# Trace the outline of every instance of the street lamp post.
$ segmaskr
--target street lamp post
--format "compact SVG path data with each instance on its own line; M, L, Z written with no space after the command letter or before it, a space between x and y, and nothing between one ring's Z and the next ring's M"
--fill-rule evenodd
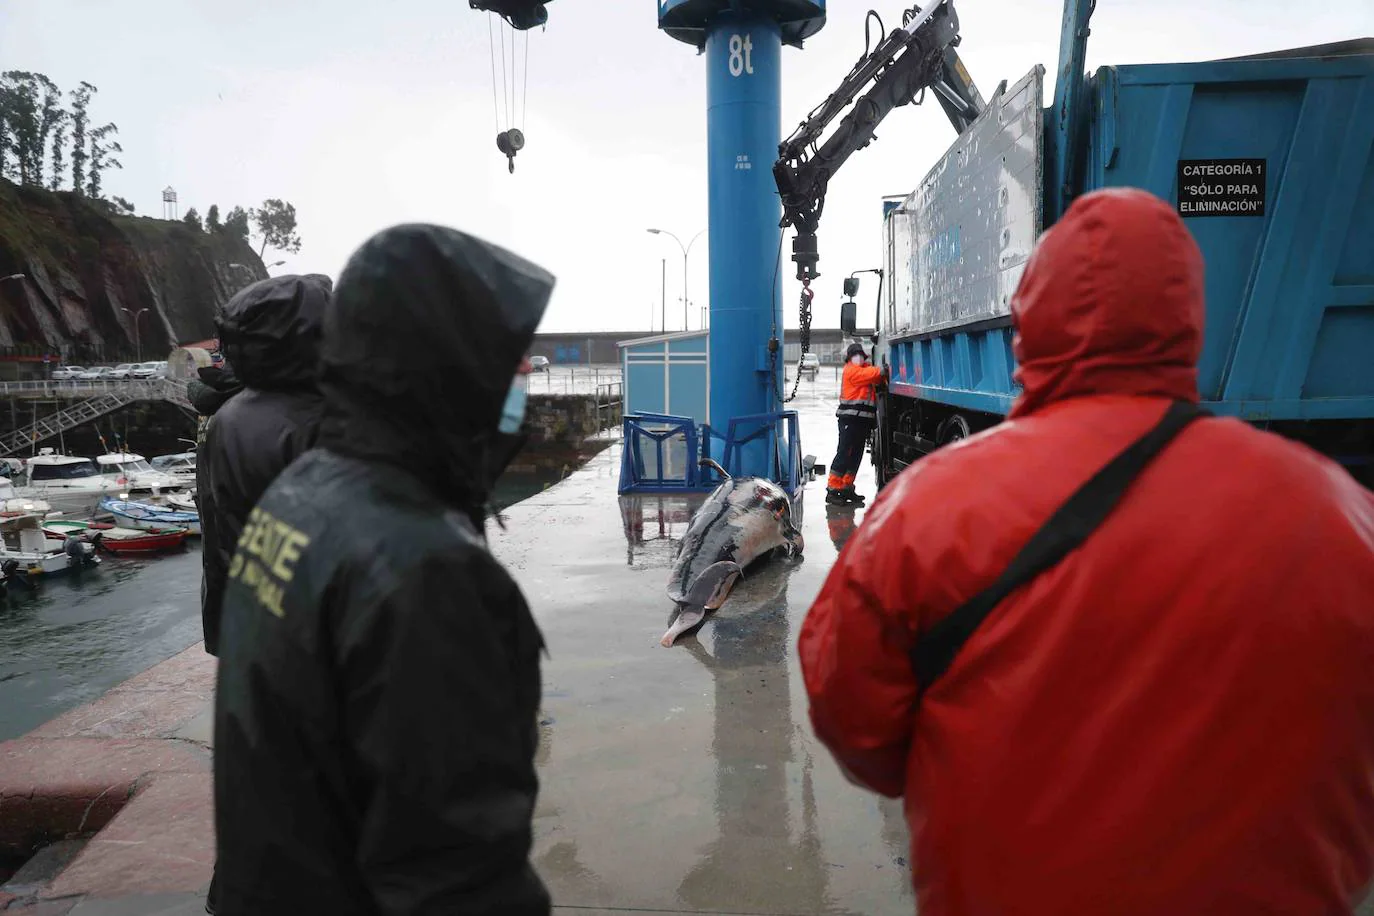
M147 307L138 309L136 312L127 308L121 307L122 311L134 315L137 361L142 362L141 345L141 338L139 326L139 320L144 312L149 310Z
M688 257L692 246L699 237L708 230L700 230L685 247L680 239L671 232L655 228L649 228L647 232L657 235L667 235L678 243L683 253L684 265L684 286L683 297L684 319L684 331L688 330Z

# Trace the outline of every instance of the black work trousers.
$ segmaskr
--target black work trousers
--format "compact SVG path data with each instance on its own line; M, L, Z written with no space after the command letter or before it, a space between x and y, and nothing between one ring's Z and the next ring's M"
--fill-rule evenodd
M837 451L831 466L828 485L828 489L841 489L852 486L862 461L869 436L873 426L872 421L860 418L843 417L838 420L839 441Z

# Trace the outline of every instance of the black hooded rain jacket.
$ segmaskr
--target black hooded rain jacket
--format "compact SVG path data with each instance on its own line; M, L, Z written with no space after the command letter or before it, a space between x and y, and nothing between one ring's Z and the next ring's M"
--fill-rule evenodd
M230 371L222 372L197 403L214 410L197 451L197 497L203 532L202 617L206 652L218 655L222 595L231 558L249 511L276 476L316 442L324 403L317 384L323 323L332 287L327 276L279 276L258 282L239 292L227 303L217 321L221 348Z
M537 782L535 766L542 638L517 585L487 549L483 528L488 493L512 451L512 439L496 432L505 397L547 304L554 278L536 266L494 246L447 228L410 225L382 231L356 252L340 277L325 335L322 384L328 402L320 443L277 478L254 510L230 569L216 706L215 781L220 916L424 916L548 914L550 898L528 860Z

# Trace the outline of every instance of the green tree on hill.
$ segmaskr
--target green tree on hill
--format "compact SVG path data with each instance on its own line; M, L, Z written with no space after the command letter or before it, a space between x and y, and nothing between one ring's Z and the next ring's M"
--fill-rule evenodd
M191 207L186 212L182 218L183 222L190 226L203 231L204 228L200 216L195 208Z
M85 180L85 164L88 157L86 151L86 132L89 125L88 109L91 96L99 90L93 85L84 81L70 93L72 108L72 190L79 194L83 192Z
M43 74L32 74L36 90L41 90L42 101L37 113L37 145L35 150L34 163L37 183L43 184L42 168L44 156L49 146L49 140L56 126L66 119L67 113L61 106L62 94L56 84Z
M53 136L50 153L51 161L51 176L49 189L53 191L60 190L62 181L65 176L64 152L66 147L66 135L70 118L70 112L63 110L58 112L59 116L53 126Z
M61 190L69 170L71 191L93 199L103 211L114 214L134 214L134 206L119 196L110 201L103 199L103 176L109 169L122 169L122 147L117 138L118 128L113 122L91 129L90 104L98 88L85 80L67 94L69 108L62 107L63 93L54 82L41 73L13 70L0 72L0 176L20 184ZM286 253L299 253L302 244L297 229L296 207L280 199L266 199L258 209L233 208L221 223L219 205L211 205L204 223L193 207L183 220L204 230L221 232L246 241L256 233L260 258L269 247Z
M0 74L0 114L6 122L7 154L5 164L11 176L16 176L21 184L41 183L40 107L39 98L40 85L34 74L24 71L11 70Z
M122 168L122 163L114 158L109 154L122 152L122 147L117 141L105 139L118 130L112 122L90 132L90 171L87 188L87 196L97 199L101 197L101 173L107 168Z
M264 201L262 207L252 211L252 216L261 240L259 254L260 259L267 247L293 254L298 253L302 243L296 231L297 225L296 211L294 205L279 199L269 199Z
M85 81L69 94L70 108L63 108L63 93L53 81L41 73L12 70L0 74L0 176L22 184L58 190L64 186L70 161L70 187L76 194L100 198L101 170L123 167L114 155L123 149L114 137L118 128L112 123L90 131L89 105L97 87Z
M223 224L224 231L235 238L247 240L250 234L249 213L241 207L235 206L226 217Z

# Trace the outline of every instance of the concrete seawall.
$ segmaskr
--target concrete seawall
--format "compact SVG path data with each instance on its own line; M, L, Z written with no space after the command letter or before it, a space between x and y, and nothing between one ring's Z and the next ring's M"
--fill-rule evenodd
M93 703L71 711L23 737L0 745L0 854L15 860L53 843L56 853L38 857L0 889L0 907L6 912L86 916L100 912L87 898L135 897L191 904L202 898L214 862L209 708L213 700L214 662L198 644L117 687ZM155 908L128 912L160 912Z

